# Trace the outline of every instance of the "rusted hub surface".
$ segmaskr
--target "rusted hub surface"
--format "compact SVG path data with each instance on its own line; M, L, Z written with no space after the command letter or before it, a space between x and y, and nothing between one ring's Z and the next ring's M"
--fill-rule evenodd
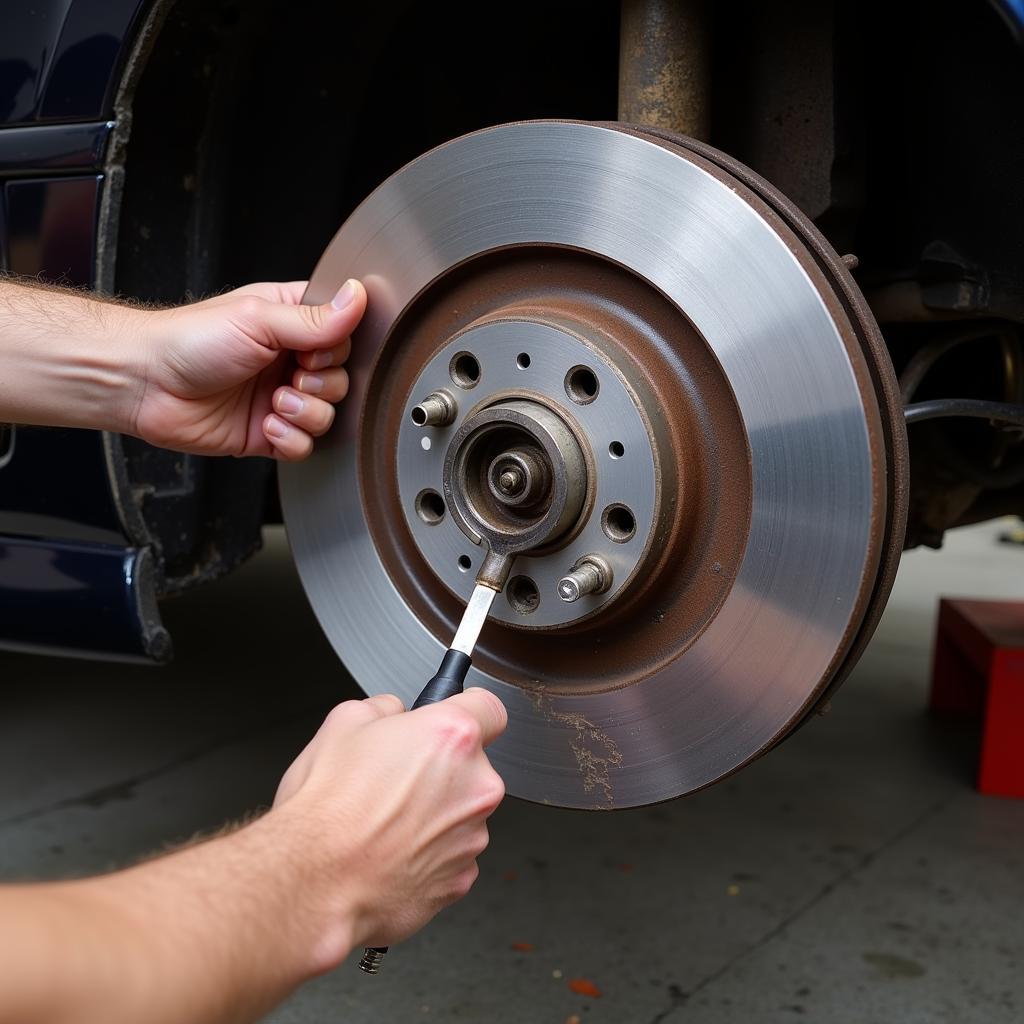
M476 352L482 361L479 378L460 397L466 416L501 399L526 397L546 404L573 425L581 440L590 481L584 513L560 546L517 560L513 572L537 585L539 602L524 605L513 592L497 598L491 615L514 628L484 630L473 663L526 689L542 685L547 693L608 690L631 684L675 658L710 622L730 587L744 546L750 507L749 457L743 428L728 385L713 354L679 310L639 277L591 254L550 246L520 246L479 256L433 282L397 322L381 351L368 392L360 442L362 485L371 510L366 518L392 582L435 636L443 637L456 627L482 556L452 522L424 523L415 513L415 496L425 488L438 489L448 442L461 423L426 432L416 427L410 413L421 393L448 374L454 353ZM568 604L557 597L557 584L581 556L596 552L610 560L614 575L610 590ZM600 380L596 399L579 406L567 397L564 380L572 368L586 364ZM633 518L634 528L626 543L609 539L606 514ZM512 391L502 367L529 382ZM530 366L521 371L515 360L528 349ZM614 441L623 443L623 457L612 455ZM380 459L395 455L383 473ZM427 453L421 446L424 435L432 440Z
M352 390L333 431L309 463L282 472L282 500L300 572L325 631L357 679L371 692L396 690L411 699L453 635L478 563L473 534L546 525L531 553L518 557L498 614L484 628L469 682L496 690L510 710L510 728L492 752L511 794L571 806L606 808L656 801L700 788L746 763L791 730L844 670L884 597L898 532L902 474L885 383L890 375L851 282L835 272L819 238L752 176L678 140L624 127L552 122L502 126L443 146L398 172L343 226L312 278L307 301L320 302L349 275L364 279L371 309L353 344Z
M497 601L491 615L522 628L559 628L605 608L625 591L649 552L656 524L663 521L661 476L664 460L638 394L598 335L585 323L568 324L564 310L551 305L543 317L514 303L459 332L432 357L415 382L406 406L450 368L453 349L473 359L475 371L470 388L461 388L460 412L450 425L418 430L412 415L401 424L398 441L398 485L407 522L424 560L456 596L466 601L488 549L504 550L510 530L519 548L516 571L536 584L538 599L525 614L510 601ZM569 605L557 596L557 582L587 553L608 560L616 583ZM410 515L413 496L425 489L442 489L450 519ZM522 482L519 491L501 492L501 474ZM617 530L601 519L606 509L618 507ZM532 262L536 256L518 252L515 266ZM502 290L493 290L491 301L501 301Z

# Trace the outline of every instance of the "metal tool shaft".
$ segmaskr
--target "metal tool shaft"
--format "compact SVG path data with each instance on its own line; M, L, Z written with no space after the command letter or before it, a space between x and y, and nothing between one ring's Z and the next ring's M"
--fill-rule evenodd
M495 589L484 584L477 583L467 605L450 648L470 657L486 620L497 592Z

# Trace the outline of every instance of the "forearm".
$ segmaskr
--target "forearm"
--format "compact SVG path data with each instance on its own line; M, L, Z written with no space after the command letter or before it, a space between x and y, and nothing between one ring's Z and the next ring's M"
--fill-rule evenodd
M145 387L145 352L140 340L147 311L91 298L79 292L18 284L0 277L0 421L102 429L133 433L133 420Z
M118 873L82 881L0 889L0 1023L93 1024L223 1024L256 1020L303 981L341 961L353 942L354 916L346 900L324 896L322 872L303 864L301 834L275 813L238 831Z

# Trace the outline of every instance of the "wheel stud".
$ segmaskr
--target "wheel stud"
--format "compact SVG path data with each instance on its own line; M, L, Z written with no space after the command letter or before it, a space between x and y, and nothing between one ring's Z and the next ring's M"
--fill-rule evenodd
M571 572L558 581L557 588L558 594L562 601L569 603L574 602L587 594L601 594L610 587L612 582L612 570L606 561L599 555L586 555L578 561Z
M446 390L438 390L431 393L410 411L413 423L420 427L431 426L446 426L454 422L458 411L456 401Z

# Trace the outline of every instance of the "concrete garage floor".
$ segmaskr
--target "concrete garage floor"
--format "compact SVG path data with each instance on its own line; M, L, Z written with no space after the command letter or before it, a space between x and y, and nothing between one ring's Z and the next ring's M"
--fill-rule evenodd
M494 818L491 844L474 894L391 955L379 978L363 977L351 962L302 990L267 1019L274 1022L460 1020L515 1024L582 1022L880 1022L1015 1022L1024 1018L1024 802L979 797L972 789L973 726L932 722L924 713L930 639L938 594L1024 598L1024 551L995 545L997 525L952 533L943 551L908 554L876 640L828 714L735 778L687 800L614 815L573 813L507 801ZM267 549L233 578L165 606L179 655L171 668L157 669L0 655L0 878L48 878L106 869L219 824L271 799L277 778L332 703L356 692L321 637L296 581L280 532L270 531ZM600 998L575 995L567 983L583 977L600 990Z

